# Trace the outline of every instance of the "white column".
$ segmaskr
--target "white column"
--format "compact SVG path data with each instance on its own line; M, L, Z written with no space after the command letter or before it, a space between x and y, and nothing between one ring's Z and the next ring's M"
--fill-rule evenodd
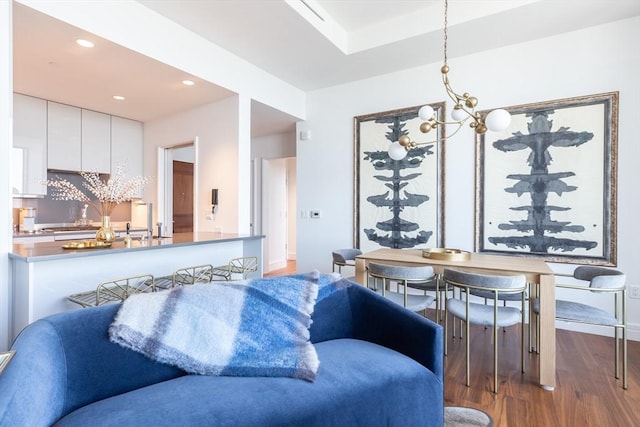
M8 264L8 253L12 239L11 223L12 219L12 201L10 187L10 154L13 138L12 126L13 116L13 88L12 69L13 65L12 34L12 1L0 1L0 50L2 54L0 58L0 352L9 347L9 322L11 311L9 284L11 280Z
M237 172L238 185L237 189L238 193L238 209L237 213L238 217L238 234L247 234L250 232L251 210L251 177L252 173L251 168L251 100L249 96L240 94L238 106L238 154L237 159L238 163Z

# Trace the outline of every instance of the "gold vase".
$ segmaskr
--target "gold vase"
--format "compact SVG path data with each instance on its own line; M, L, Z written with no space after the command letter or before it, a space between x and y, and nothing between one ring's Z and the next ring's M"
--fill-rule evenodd
M107 243L111 243L115 241L116 235L114 231L111 226L110 220L110 216L102 216L102 224L101 228L97 230L96 237L96 241Z

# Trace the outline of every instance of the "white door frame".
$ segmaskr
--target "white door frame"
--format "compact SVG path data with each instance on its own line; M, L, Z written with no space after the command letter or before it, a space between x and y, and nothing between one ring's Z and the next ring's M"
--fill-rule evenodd
M199 191L198 178L198 135L190 142L158 147L157 151L158 191L157 195L158 205L157 209L158 215L158 222L163 222L163 236L171 236L173 232L173 160L172 149L185 147L194 145L194 166L193 211L193 228L194 232L199 231L199 225L198 214L199 210L198 197ZM154 224L154 234L157 234L157 224Z

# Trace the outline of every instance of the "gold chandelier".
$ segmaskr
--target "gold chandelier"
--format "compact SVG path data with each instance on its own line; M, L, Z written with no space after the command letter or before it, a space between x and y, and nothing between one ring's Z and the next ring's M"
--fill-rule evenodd
M444 0L444 64L441 68L442 80L447 94L454 104L451 114L451 121L444 121L438 120L434 109L429 105L422 106L417 113L422 122L420 126L420 131L426 134L439 126L450 125L456 125L457 127L450 136L454 135L470 120L469 126L478 134L485 134L487 130L496 131L502 131L509 126L511 119L510 113L503 109L496 109L483 116L475 110L478 103L478 99L466 92L461 94L455 92L451 86L448 76L449 71L447 51L448 33L448 0ZM407 135L401 135L397 142L393 142L388 149L389 156L394 160L402 160L410 149L423 145L435 143L444 138L437 138L428 142L415 142Z

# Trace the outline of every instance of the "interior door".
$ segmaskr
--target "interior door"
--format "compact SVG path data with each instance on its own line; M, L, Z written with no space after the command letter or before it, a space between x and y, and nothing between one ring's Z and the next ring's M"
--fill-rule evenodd
M264 159L262 165L262 231L265 235L264 252L265 263L263 265L266 273L267 272L287 267L287 172L286 159Z
M193 204L194 172L194 164L192 163L173 160L173 233L193 232Z

